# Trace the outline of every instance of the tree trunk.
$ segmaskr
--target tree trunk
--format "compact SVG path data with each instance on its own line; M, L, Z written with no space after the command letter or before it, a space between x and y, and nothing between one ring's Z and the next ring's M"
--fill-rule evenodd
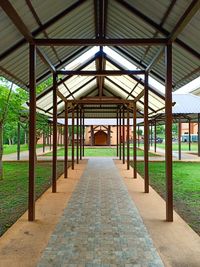
M2 159L3 155L3 126L1 122L0 123L0 180L4 179L3 178L3 163Z

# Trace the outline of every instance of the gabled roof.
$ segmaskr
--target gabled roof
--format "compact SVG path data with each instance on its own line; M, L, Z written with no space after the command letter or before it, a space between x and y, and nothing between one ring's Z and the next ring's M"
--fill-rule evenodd
M102 93L103 93L103 97L115 97L121 99L133 100L138 98L137 105L138 113L138 117L142 117L144 109L144 98L143 94L144 90L144 84L142 78L138 76L128 75L123 76L106 76L104 77ZM96 77L86 76L68 76L63 77L59 82L58 89L67 100L80 99L87 97L94 97L99 95L99 89L98 80ZM105 70L115 71L122 69L122 65L118 62L113 60L105 53L100 51L77 67L75 63L74 69L94 71L98 69L99 59L103 58ZM118 107L116 104L108 103L110 104L96 105L92 105L88 104L84 106L85 118L115 118ZM37 96L36 104L38 111L43 112L51 116L53 111L52 99L53 97L53 87L51 87ZM163 110L165 105L164 96L153 87L149 85L149 114L154 115ZM58 99L57 106L59 117L64 117L65 104L58 94ZM67 69L69 69L68 65Z
M155 0L146 1L114 0L81 0L77 1L73 0L66 1L60 0L45 0L41 1L19 0L2 0L0 12L0 53L0 74L24 88L28 89L29 80L28 69L28 42L34 42L34 38L66 38L71 39L76 38L83 39L88 38L92 39L101 37L109 39L110 38L168 38L173 41L173 79L174 91L200 75L200 33L199 29L200 17L199 7L200 1L191 1L181 0L177 1ZM163 83L165 79L165 71L163 55L163 48L158 46L139 46L135 47L131 46L125 47L116 46L112 48L140 68L145 69L152 66L151 75L159 81ZM54 68L59 69L89 49L88 47L61 46L57 47L49 46L50 47L38 47L37 68L37 79L38 83L51 74L50 68ZM157 65L152 63L158 61Z

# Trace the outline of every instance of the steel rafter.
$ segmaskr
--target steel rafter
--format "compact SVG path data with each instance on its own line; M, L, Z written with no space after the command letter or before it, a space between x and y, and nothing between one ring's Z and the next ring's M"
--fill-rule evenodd
M175 40L180 33L185 28L192 18L198 11L200 7L200 1L198 0L193 0L192 2L184 13L179 20L167 38L171 42L175 41ZM159 50L148 66L147 65L146 71L150 71L154 65L158 62L163 55L165 49L161 48Z
M161 33L166 37L170 35L170 32L165 29L155 22L150 18L148 17L140 11L125 1L123 0L114 0L117 2L122 6L127 9L135 15L146 23L153 28L157 30ZM198 59L200 59L200 54L182 41L179 39L177 38L173 41L177 44L191 54Z
M31 12L37 23L40 27L42 27L42 23L33 6L30 0L25 0L27 5L29 8ZM54 46L51 46L52 50L56 57L59 62L61 62L61 61L56 50ZM43 34L44 34L45 38L49 39L49 37L46 31L47 30L42 30Z
M30 32L29 31L27 27L24 23L19 15L12 5L8 0L1 0L0 4L2 8L7 15L11 20L20 33L23 35L27 42L34 44L34 38ZM50 68L52 72L55 72L55 68L48 58L41 49L37 47L36 50L38 55L45 64Z
M32 35L34 38L45 30L47 29L65 16L67 15L81 5L87 1L85 0L79 0L73 4L69 7L68 7L57 15L45 23L40 27L32 32ZM0 61L2 60L13 52L17 49L19 48L27 42L26 38L23 38L17 43L3 53L0 57Z

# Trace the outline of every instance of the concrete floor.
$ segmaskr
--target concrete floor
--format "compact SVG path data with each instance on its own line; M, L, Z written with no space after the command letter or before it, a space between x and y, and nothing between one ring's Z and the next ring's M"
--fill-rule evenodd
M0 267L35 267L40 260L43 252L47 246L49 239L60 219L70 199L72 193L76 188L76 186L87 165L87 160L82 160L79 165L75 165L75 170L69 169L69 175L68 179L64 179L62 175L58 182L58 193L54 194L51 193L51 188L44 193L41 198L36 201L36 221L31 223L27 221L27 211L0 239ZM163 262L165 267L199 267L200 259L200 238L175 211L174 214L174 223L168 223L165 220L165 202L150 186L150 194L143 194L144 186L143 179L138 175L137 179L133 179L133 169L126 170L126 163L124 166L120 160L115 160L115 164L123 178L122 187L127 186L129 197L128 206L132 198L146 227L160 256ZM128 247L133 251L134 243ZM93 202L96 203L96 197ZM95 264L92 266L100 266ZM59 265L51 265L56 267ZM96 171L93 175L96 176ZM114 195L110 197L113 199ZM117 266L114 264L111 266ZM115 187L115 182L113 186Z
M98 267L102 266L141 267L162 267L164 266L145 227L136 207L131 199L121 176L112 159L108 158L90 158L88 164L62 216L60 221L56 227L44 252L38 267L57 266L71 266L75 267L82 266L90 267L94 266Z
M144 223L148 230L156 248L164 263L165 267L200 267L200 238L198 234L192 230L192 229L174 210L174 222L166 222L166 204L162 197L150 186L149 194L144 193L144 181L138 173L137 175L137 179L133 179L133 169L127 170L126 164L122 164L122 162L116 159L115 163L121 174L128 189L129 194L137 207L140 214L142 218Z

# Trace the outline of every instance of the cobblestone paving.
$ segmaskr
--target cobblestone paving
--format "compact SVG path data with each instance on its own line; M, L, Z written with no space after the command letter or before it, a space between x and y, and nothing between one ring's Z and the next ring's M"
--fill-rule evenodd
M152 241L134 204L129 196L125 185L112 159L106 158L102 159L90 159L86 168L63 214L61 219L51 237L48 245L44 251L38 267L60 266L81 267L83 266L88 267L100 267L116 266L129 267L133 266L138 267L159 267L164 266L157 252L152 243Z

